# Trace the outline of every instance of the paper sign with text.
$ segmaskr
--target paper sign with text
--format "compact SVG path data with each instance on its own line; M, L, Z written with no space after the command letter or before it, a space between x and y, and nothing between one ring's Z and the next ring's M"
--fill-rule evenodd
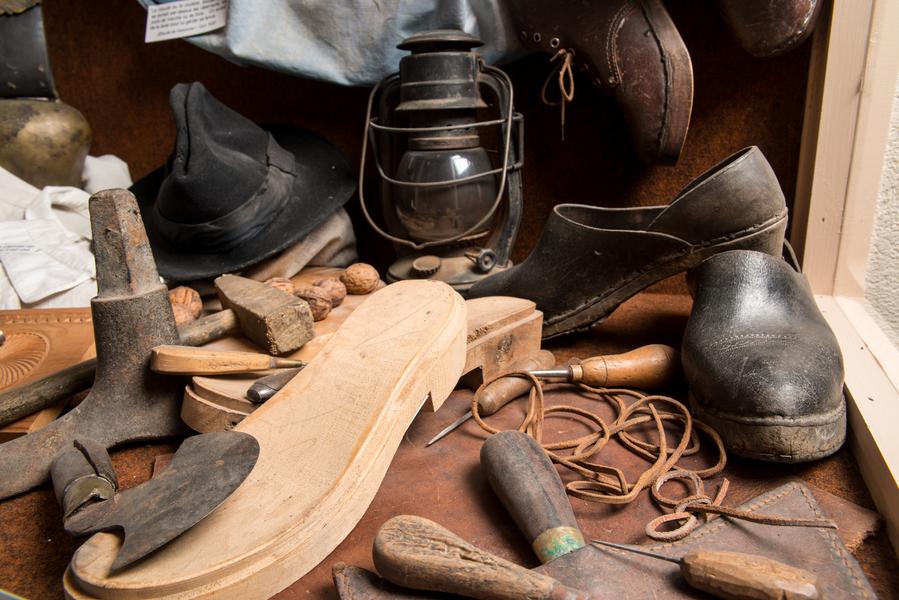
M181 0L174 2L149 6L145 37L145 42L149 43L192 36L215 30L224 27L227 22L228 0Z

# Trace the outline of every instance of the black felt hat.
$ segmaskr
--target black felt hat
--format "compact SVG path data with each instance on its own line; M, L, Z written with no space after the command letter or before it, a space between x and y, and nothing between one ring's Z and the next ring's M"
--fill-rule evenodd
M167 164L139 181L130 188L137 198L159 272L166 280L183 281L212 277L246 268L288 247L314 230L350 198L356 187L350 163L339 149L311 131L292 126L273 126L265 130L216 100L201 83L175 84L169 97L177 129L176 147Z

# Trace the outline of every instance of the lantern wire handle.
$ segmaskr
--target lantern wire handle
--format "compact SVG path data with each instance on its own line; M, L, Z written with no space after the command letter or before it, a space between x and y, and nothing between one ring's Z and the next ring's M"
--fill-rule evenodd
M506 119L477 123L473 126L481 126L505 122L504 149L503 167L457 180L418 183L395 180L385 174L377 156L375 156L375 162L382 177L390 183L398 185L409 185L421 187L455 184L501 172L499 189L493 204L488 212L479 222L460 234L444 239L418 243L391 235L376 224L370 215L365 201L363 186L368 143L371 135L371 114L374 100L383 83L396 76L390 76L381 81L372 89L368 100L358 181L360 203L364 217L372 228L383 237L393 242L419 250L458 241L474 233L492 219L500 205L504 194L508 171L513 119L513 89L511 81L506 73L479 60L480 65L484 70L493 73L507 86L509 98ZM375 129L390 131L419 131L452 129L454 127L414 128L398 128L375 125Z

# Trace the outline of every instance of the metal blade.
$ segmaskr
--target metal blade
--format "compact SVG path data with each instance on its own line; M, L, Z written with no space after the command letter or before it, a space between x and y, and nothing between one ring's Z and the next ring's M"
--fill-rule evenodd
M472 417L472 413L468 412L436 434L433 438L426 443L426 447L430 446L441 439L460 426Z
M68 519L65 527L70 534L78 535L116 529L124 532L124 540L111 569L114 573L164 545L203 519L233 493L250 473L259 455L259 446L254 436L241 432L229 431L203 434L186 439L174 456L170 465L159 475L139 486L117 494L114 498L86 508Z
M615 548L628 551L645 556L651 557L675 563L676 564L680 564L681 560L667 556L654 552L647 551L641 548L631 545L621 544L594 539L590 541L594 544Z

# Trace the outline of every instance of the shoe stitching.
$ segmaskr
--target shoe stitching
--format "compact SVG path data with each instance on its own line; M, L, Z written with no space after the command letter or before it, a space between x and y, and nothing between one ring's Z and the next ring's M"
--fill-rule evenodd
M855 586L856 591L862 592L865 598L871 598L869 591L862 583L861 579L858 576L857 569L853 569L849 559L847 550L844 544L836 544L836 534L831 531L825 531L821 529L816 530L824 539L827 543L832 555L841 562L846 568ZM826 518L813 498L809 497L810 491L804 486L800 486L799 490L805 499L808 506L815 514L819 518ZM855 567L860 568L857 563Z
M752 334L741 334L729 336L716 340L707 344L708 348L713 348L724 345L737 345L733 342L740 342L744 341L749 342L756 341L760 342L769 341L789 341L798 340L800 336L793 334L774 334L754 333Z
M845 404L841 403L838 407L823 413L801 417L774 415L758 417L739 415L733 413L712 411L703 407L697 412L704 413L700 416L708 416L714 419L722 420L737 425L787 426L806 427L815 427L832 424L840 420L845 411Z
M663 74L665 85L665 90L661 116L661 123L656 135L656 149L657 151L662 147L664 134L667 129L669 114L669 108L671 104L671 88L672 88L670 64L664 46L661 41L660 37L657 33L645 4L641 3L641 10L658 49L661 59L663 70Z
M622 78L620 70L618 66L617 54L618 50L617 37L623 27L625 21L633 11L635 7L631 2L626 2L615 14L612 19L608 32L606 40L606 58L607 68L610 74L615 77L616 84L620 84ZM609 85L608 80L603 83Z
M739 238L747 236L776 224L786 217L786 211L782 211L772 218L735 232L696 244L691 244L685 241L689 246L654 263L655 264L668 262L693 253L698 249L702 249ZM568 311L557 317L546 320L545 325L551 325L560 322L590 307L625 286L640 278L644 274L651 272L659 267L652 267L637 271L634 275L603 295L592 297L576 308ZM581 326L576 327L566 331L580 331L588 329L592 322Z

